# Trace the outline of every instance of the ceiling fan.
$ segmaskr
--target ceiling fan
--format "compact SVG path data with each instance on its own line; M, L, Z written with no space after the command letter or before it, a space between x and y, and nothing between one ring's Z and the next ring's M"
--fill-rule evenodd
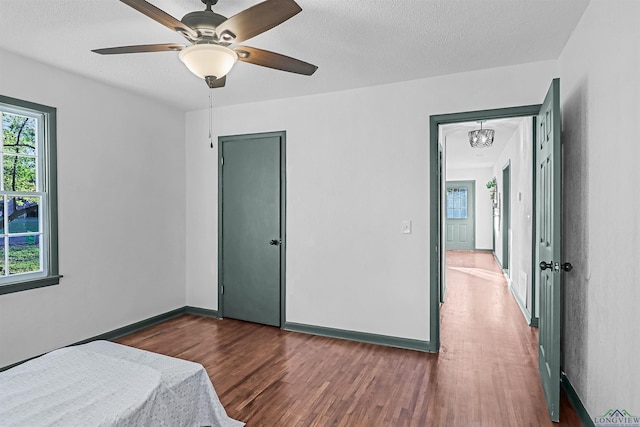
M219 0L201 0L206 6L206 10L189 13L179 20L144 0L119 0L163 25L185 37L192 44L188 46L171 43L127 46L97 49L91 51L100 54L119 54L149 52L178 51L180 60L196 75L204 79L210 88L224 87L226 80L226 75L237 61L245 62L284 71L305 75L312 75L318 66L277 53L248 46L227 47L232 44L245 41L277 26L301 11L301 7L293 0L266 0L243 11L229 18L223 16L212 11L212 7Z

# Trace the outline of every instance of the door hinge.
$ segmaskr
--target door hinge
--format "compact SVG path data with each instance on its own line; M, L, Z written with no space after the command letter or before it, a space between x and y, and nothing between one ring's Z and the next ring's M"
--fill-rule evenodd
M224 293L224 287L223 285L220 287L221 291L222 296Z
M224 157L221 157L221 166L225 165L224 164Z

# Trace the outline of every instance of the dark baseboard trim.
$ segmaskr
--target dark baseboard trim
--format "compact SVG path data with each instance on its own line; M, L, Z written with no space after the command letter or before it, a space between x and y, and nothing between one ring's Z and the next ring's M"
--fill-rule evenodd
M432 342L410 339L353 331L302 324L291 322L285 322L283 329L287 331L298 332L328 337L368 343L425 352L436 352L431 343Z
M76 342L69 345L78 345L97 340L115 340L130 334L157 324L161 323L170 319L181 315L187 313L187 307L183 307L158 315L149 318L102 334ZM4 367L0 367L0 372L1 372L41 356L39 355L15 363Z
M38 355L12 364L2 367L0 367L0 372L7 370L19 365L28 361L36 358L41 356L42 355Z
M285 322L283 330L310 334L393 347L426 352L437 352L431 342L376 334L301 324L290 322ZM79 345L98 340L115 340L141 330L161 323L184 314L190 314L214 318L219 318L219 312L215 310L189 306L185 306L120 328L76 342L70 345ZM11 368L39 356L31 358L0 368L0 372Z
M186 306L185 308L185 312L186 314L190 314L207 317L218 318L220 317L218 311L216 310L200 308L201 307Z
M562 372L561 379L561 383L563 388L566 393L571 404L575 410L582 423L586 427L595 427L593 419L589 414L584 406L575 390L572 385L570 381L564 372Z
M72 344L73 345L78 345L97 340L115 340L149 327L159 324L168 320L186 313L186 307L182 307L177 309L151 317L147 319L101 334Z

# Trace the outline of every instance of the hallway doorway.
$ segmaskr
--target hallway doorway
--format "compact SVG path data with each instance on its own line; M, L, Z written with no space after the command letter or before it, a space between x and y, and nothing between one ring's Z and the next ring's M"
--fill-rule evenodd
M441 299L439 293L444 274L442 250L444 246L441 220L443 208L441 197L443 191L441 171L442 165L439 155L443 142L447 146L447 138L443 136L442 126L473 120L481 122L497 118L520 117L531 117L530 121L522 121L530 124L528 132L523 128L521 135L529 135L532 144L528 152L534 160L528 162L532 167L531 211L524 217L529 221L531 255L525 262L535 280L528 282L526 271L519 274L528 286L533 308L537 306L535 299L536 289L540 288L538 359L539 363L538 372L543 387L550 419L557 422L559 418L561 337L560 320L562 301L561 287L562 279L558 273L562 259L561 242L562 218L561 202L562 188L562 160L560 94L560 79L553 79L546 93L543 104L490 110L448 114L430 116L430 194L431 206L429 214L432 233L430 239L433 249L430 261L430 335L431 347L438 351L440 347L440 329ZM521 299L516 298L523 312L531 324L536 311L524 309ZM475 148L478 144L476 137L480 130L469 132L469 144ZM482 147L492 146L491 137L483 135ZM509 178L509 192L513 194L514 180ZM524 200L518 191L518 200ZM508 222L513 226L511 214ZM494 253L499 248L494 245Z
M530 325L536 325L536 317L533 311L533 287L531 281L533 270L533 180L533 118L529 116L519 117L502 117L495 119L449 123L439 126L440 141L443 146L443 173L446 186L442 189L444 198L441 225L443 229L443 243L445 250L442 256L446 259L447 250L474 250L491 252L508 279L508 285ZM494 132L493 143L479 148L470 143L470 138L481 125ZM442 268L443 282L446 289L446 271L443 260ZM468 216L469 207L473 207L473 217ZM469 194L472 188L475 194Z
M499 262L502 258L501 208L502 190L502 169L508 160L495 155L503 151L507 141L514 132L513 122L510 130L504 135L504 125L513 120L526 123L526 127L517 125L519 133L533 140L534 132L533 118L539 113L540 104L499 109L430 116L430 147L431 169L440 172L432 176L430 188L431 199L438 202L431 205L430 216L432 223L431 243L433 247L445 249L445 237L443 219L445 215L444 196L445 188L444 183L448 180L476 180L476 249L494 253ZM430 278L431 317L430 322L430 340L438 350L440 344L440 307L447 281L446 251L432 251ZM535 284L532 278L534 260L530 252L519 261L526 268L516 270L517 288L522 290L521 282L525 284L523 298L517 298L525 317L532 326L536 320ZM491 154L488 148L471 150L467 134L476 128L480 128L480 121L484 127L502 125L503 132L497 132L492 149L498 148L498 153ZM521 200L519 218L523 219L527 225L529 237L533 235L535 201L518 188L514 190L512 178L510 187L515 194L512 200ZM468 150L454 169L448 161L458 156L460 150ZM530 189L533 184L533 161L526 165ZM528 251L533 251L533 236L526 243ZM489 188L488 182L498 182L495 188ZM512 162L511 167L512 176L516 169ZM533 148L529 147L529 155L533 156Z

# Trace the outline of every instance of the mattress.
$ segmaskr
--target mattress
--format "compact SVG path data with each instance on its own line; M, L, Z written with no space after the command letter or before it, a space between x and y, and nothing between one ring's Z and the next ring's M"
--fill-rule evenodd
M205 369L199 364L121 345L106 341L96 341L86 344L59 349L0 373L0 426L192 426L237 427L245 425L228 417L217 395Z

